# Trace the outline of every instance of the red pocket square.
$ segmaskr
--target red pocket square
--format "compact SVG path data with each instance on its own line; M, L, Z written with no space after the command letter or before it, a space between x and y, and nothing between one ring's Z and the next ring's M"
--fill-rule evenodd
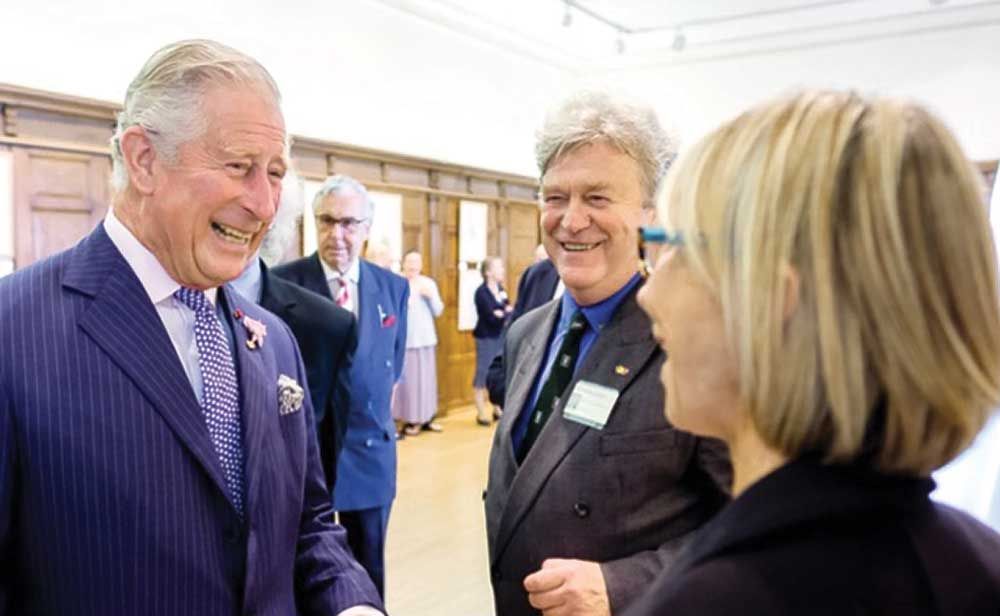
M396 322L396 315L388 315L382 319L382 327L387 328L392 327Z

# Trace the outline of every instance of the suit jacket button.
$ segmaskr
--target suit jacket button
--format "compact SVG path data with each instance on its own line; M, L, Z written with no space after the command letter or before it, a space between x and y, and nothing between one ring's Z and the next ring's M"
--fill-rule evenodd
M590 512L589 506L585 503L580 502L575 504L573 508L574 513L580 518L585 518L589 516Z
M373 443L373 439L369 438L365 440L365 447L369 447L368 448L372 447Z
M227 528L224 532L224 538L227 543L234 544L238 543L241 533L239 529L236 526Z

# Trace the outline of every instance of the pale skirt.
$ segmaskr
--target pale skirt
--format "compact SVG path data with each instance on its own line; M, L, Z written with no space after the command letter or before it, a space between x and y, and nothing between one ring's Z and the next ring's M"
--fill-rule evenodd
M392 406L392 415L396 420L412 424L423 424L429 422L437 413L438 395L436 369L435 346L426 346L406 349L403 375L397 387Z

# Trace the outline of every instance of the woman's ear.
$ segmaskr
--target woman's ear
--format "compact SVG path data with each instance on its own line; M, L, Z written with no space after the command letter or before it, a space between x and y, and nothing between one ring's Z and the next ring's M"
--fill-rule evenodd
M130 183L141 195L148 195L152 193L155 185L154 178L154 164L156 160L156 151L145 129L140 126L131 126L122 133L119 142L124 164L128 174Z
M793 266L786 263L782 267L780 288L783 292L781 299L783 323L787 324L797 311L800 303L800 277L797 269Z

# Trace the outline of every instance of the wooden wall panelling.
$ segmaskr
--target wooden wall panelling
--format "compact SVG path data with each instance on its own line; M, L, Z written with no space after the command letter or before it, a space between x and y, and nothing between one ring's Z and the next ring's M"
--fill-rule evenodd
M516 284L525 269L532 264L534 257L534 251L540 240L539 227L539 212L538 207L532 204L516 203L509 203L507 207L508 219L507 229L508 233L507 248L508 279L511 283L512 294L516 294Z
M325 152L303 148L298 148L293 146L291 153L294 171L301 177L320 181L325 180L328 175L329 163Z
M44 258L71 246L93 229L105 215L109 199L110 159L106 157L20 148L15 148L14 153L15 216L16 223L15 259L19 268Z
M402 193L402 253L400 259L408 250L418 250L426 260L428 240L426 231L427 225L427 199L425 194L417 193Z
M471 332L462 332L458 330L458 229L459 198L446 198L439 201L438 211L443 214L441 239L443 274L438 280L446 310L438 320L439 345L437 354L440 410L444 413L451 409L472 404L472 383L475 367L475 347Z
M20 138L52 140L99 147L107 146L114 130L114 122L106 119L68 116L62 113L27 108L17 109L16 117L15 134Z
M364 183L369 181L378 182L383 182L383 167L381 163L377 161L336 157L331 157L331 174L340 174L347 175L355 179Z

